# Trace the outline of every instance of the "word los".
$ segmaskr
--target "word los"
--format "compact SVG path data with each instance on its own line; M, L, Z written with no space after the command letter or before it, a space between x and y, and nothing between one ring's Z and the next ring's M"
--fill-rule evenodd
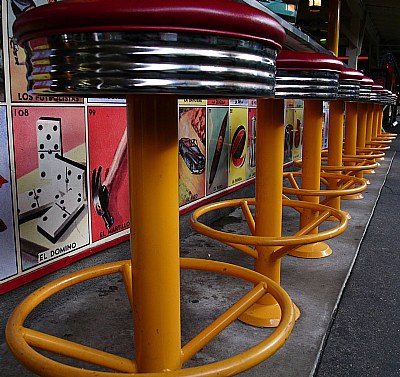
M27 93L18 93L17 98L18 96L18 101L28 101L49 102L82 102L81 98L77 97L55 96L50 96L36 95L34 96Z
M64 254L65 254L74 250L77 248L77 245L74 241L73 243L62 246L52 250L47 250L43 252L38 254L38 263L43 262Z

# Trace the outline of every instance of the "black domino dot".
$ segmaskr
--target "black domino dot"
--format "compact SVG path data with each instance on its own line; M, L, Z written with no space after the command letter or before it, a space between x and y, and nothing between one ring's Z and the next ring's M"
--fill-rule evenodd
M44 159L45 157L45 156L42 152L40 155L40 159Z
M46 137L47 140L50 140L51 139L51 135L49 134L47 134Z
M41 177L43 178L47 175L46 174L43 170L41 173Z
M39 124L38 127L39 130L42 130L43 129L43 125L41 124Z
M47 215L46 217L45 215L42 219L43 221L47 221L48 219Z
M53 127L54 132L55 131L59 130L58 129L58 128L55 124Z

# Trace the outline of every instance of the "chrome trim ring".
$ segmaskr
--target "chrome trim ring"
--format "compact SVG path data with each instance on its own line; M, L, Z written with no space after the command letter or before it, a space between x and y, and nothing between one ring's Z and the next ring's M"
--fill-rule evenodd
M369 102L370 100L372 88L372 86L361 85L360 87L359 100L362 102Z
M318 99L336 99L338 94L338 73L323 71L290 71L278 70L276 75L275 98L295 98Z
M338 94L338 98L345 101L357 101L359 98L360 89L360 85L359 81L343 80L339 80Z
M147 33L107 32L92 33L64 34L31 40L24 45L27 55L28 81L28 90L36 93L81 95L94 94L159 93L172 93L186 95L218 95L268 97L273 95L275 80L275 67L277 50L258 42L229 37L182 33L151 32Z
M380 102L385 99L382 97L380 92L378 91L371 91L370 100L372 102L376 103Z

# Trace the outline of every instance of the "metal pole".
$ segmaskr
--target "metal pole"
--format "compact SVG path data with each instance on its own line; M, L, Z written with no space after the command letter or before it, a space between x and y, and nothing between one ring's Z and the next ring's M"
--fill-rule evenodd
M356 156L357 136L358 111L358 103L354 102L346 102L346 122L345 133L344 154L350 156ZM358 194L350 195L343 197L343 199L352 200L362 199L363 195L360 193ZM344 164L351 166L356 164L350 161Z
M342 166L343 144L344 109L344 103L342 100L330 101L329 116L329 125L328 148L328 166ZM341 198L338 196L331 199L325 204L340 211ZM328 189L338 190L337 179L328 179ZM341 171L335 172L333 173L341 173Z
M340 25L340 12L341 0L329 0L329 10L328 29L328 33L327 48L335 54L335 56L338 56L339 37Z
M380 114L379 113L380 107L378 104L374 104L373 107L373 120L372 131L372 135L371 139L374 140L376 140L378 135L378 130L379 118Z
M382 133L383 116L383 105L379 105L379 116L377 130L378 135L381 135Z
M367 121L367 104L365 103L358 103L358 112L357 133L357 141L356 146L359 148L365 148L366 135ZM356 173L356 177L361 178L363 178L363 171L360 171Z
M372 133L373 123L374 113L373 108L374 110L374 105L370 102L367 106L367 119L366 123L365 142L366 146L372 139ZM370 169L364 171L364 173L371 174L375 173L375 171ZM375 162L375 158L373 161Z
M282 199L284 148L284 100L257 99L257 119L256 162L257 169L256 186L256 220L255 235L260 236L281 237L282 223ZM255 326L270 327L276 327L280 320L281 314L277 301L268 293L239 318L244 322ZM280 258L275 259L271 258L272 254L280 246L257 246L258 258L255 259L255 271L269 277L280 285Z
M321 157L322 139L323 107L323 100L306 100L304 103L304 116L303 139L302 166L302 188L313 190L320 190L320 184ZM332 252L331 248L324 242L318 242L311 244L305 245L298 248L289 255L305 258L320 258L330 255ZM315 219L318 214L310 210L304 210L300 216L300 228L302 228ZM301 199L315 204L319 204L319 197L315 196L305 196ZM310 234L318 233L318 228L315 228Z
M180 369L181 338L180 329L180 275L179 250L178 162L178 153L177 98L173 96L152 94L152 95L127 96L128 112L128 133L130 205L132 230L131 235L133 290L133 306L135 330L135 352L139 373L166 371Z
M367 121L366 134L365 139L366 137L366 143L370 142L372 139L372 135L374 112L374 105L372 104L368 104L367 107Z

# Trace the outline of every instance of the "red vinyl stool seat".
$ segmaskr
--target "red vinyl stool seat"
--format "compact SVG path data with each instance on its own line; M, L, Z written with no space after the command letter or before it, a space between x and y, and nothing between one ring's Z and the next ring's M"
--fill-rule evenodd
M267 97L273 94L276 55L285 38L284 30L273 18L251 7L231 1L210 1L203 2L175 0L171 3L157 0L149 0L144 3L119 0L109 2L102 0L91 1L69 0L30 10L29 17L19 17L14 24L14 34L24 46L31 57L28 68L29 89L43 93L95 94L158 93L257 96Z
M277 62L277 70L275 94L275 98L289 98L312 99L333 99L337 98L338 92L338 77L343 67L343 63L334 57L326 54L304 52L288 51L284 50L279 54Z

